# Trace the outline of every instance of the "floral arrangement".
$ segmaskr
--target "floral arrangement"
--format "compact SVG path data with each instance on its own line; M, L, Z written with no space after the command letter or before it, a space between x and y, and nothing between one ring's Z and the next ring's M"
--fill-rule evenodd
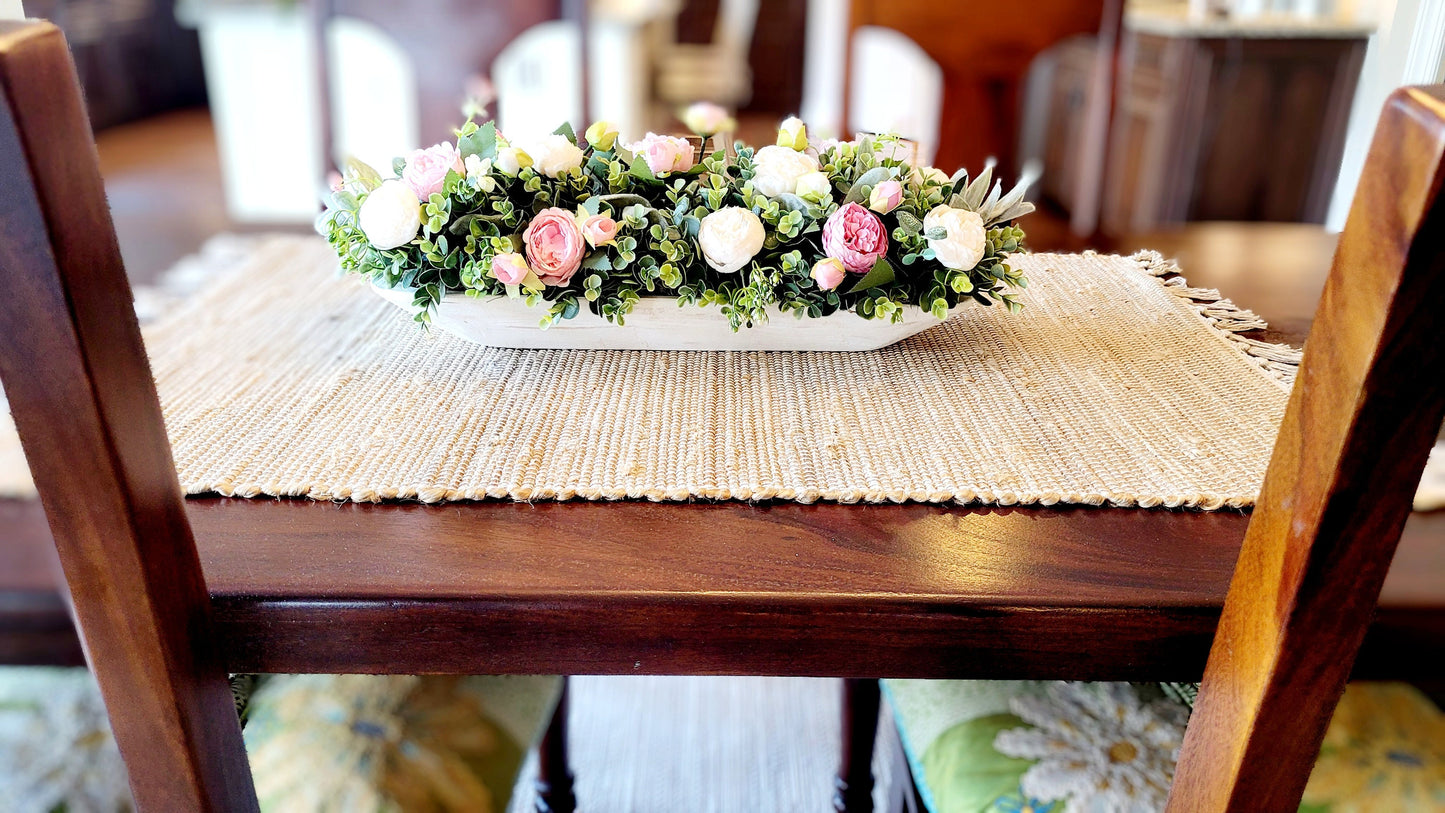
M340 256L343 269L366 275L379 285L412 289L418 320L425 324L446 293L516 296L544 309L543 328L576 315L583 306L620 325L640 296L674 296L680 305L719 306L735 330L765 320L772 307L803 318L850 310L865 318L898 320L910 304L943 319L953 306L968 301L1019 308L1013 291L1026 281L1007 261L1024 237L1013 221L1034 208L1023 200L1027 180L1005 195L989 166L976 177L914 165L912 144L892 134L810 144L804 123L790 117L778 131L777 143L757 149L738 143L700 157L695 140L652 134L626 145L607 122L594 123L580 137L566 124L550 135L523 143L510 141L491 123L466 122L455 139L394 160L392 179L355 160L348 163L317 226ZM734 126L725 110L706 104L692 106L683 117L704 143Z

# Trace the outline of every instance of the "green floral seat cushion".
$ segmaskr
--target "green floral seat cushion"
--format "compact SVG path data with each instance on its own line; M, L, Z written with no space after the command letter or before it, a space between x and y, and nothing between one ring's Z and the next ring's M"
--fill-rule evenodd
M11 813L56 813L60 811L108 813L133 810L125 767L111 735L109 723L97 686L86 668L0 667L0 808Z
M262 807L268 811L345 812L505 811L524 756L545 729L561 687L560 677L453 677L280 675L263 678L249 700L245 738ZM133 810L125 769L114 742L99 691L86 668L0 667L0 809L8 813L122 813Z
M1157 687L1114 683L1071 683L884 680L922 797L931 813L1150 813L1163 809L1189 708ZM1445 718L1423 694L1403 684L1354 684L1349 687L1332 722L1300 810L1305 813L1335 813L1396 810L1445 812Z
M561 678L326 675L290 675L267 678L253 694L244 734L262 810L278 813L368 813L372 811L500 813L505 810L525 755L544 730L561 687Z

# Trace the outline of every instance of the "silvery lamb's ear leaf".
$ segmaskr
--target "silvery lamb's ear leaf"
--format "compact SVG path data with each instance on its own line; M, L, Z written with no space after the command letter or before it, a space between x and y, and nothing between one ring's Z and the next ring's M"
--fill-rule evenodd
M972 181L964 192L965 204L964 208L977 211L983 202L993 178L993 171L996 161L991 157L987 162L984 169L977 178Z
M1002 194L1002 180L996 180L992 189L989 195L981 207L985 211L993 209L997 205Z
M871 191L872 187L891 177L893 173L890 169L883 167L875 167L862 174L854 183L845 197L842 204L862 202L866 196L865 188Z
M998 224L1014 220L1036 210L1035 204L1027 201L1012 204L1008 209L999 209L995 214L985 221L985 227L990 228Z
M988 213L981 213L986 227L1011 220L1035 210L1033 204L1023 202L1024 195L1041 174L1040 163L1036 160L1031 160L1025 164L1019 180L1011 191L994 205L988 208Z

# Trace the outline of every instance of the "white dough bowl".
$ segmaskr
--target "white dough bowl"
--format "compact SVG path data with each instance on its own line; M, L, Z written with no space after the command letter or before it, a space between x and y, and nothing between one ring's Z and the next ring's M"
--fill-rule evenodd
M614 325L583 307L574 317L542 330L539 325L545 310L527 306L523 300L499 296L473 298L456 292L443 297L431 325L472 343L496 347L528 349L652 350L661 351L864 351L882 348L943 323L917 306L906 306L902 320L865 319L847 310L818 318L800 318L771 307L768 322L734 332L717 307L679 306L673 297L642 297L625 319L625 325ZM413 291L372 285L377 294L412 314Z

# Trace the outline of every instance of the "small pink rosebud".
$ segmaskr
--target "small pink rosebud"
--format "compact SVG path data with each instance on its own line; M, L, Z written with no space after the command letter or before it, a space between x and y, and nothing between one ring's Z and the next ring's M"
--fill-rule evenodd
M810 277L816 281L821 290L833 290L845 279L847 271L844 265L840 260L829 257L825 257L814 264L810 272Z
M589 245L595 248L610 244L617 236L619 227L615 220L608 216L599 214L588 217L583 221L581 229L584 237Z
M869 208L880 214L887 214L901 204L903 192L902 186L898 180L889 179L881 182L873 188L869 201Z
M521 283L531 272L523 256L517 253L502 253L494 256L491 268L492 276L507 285L516 285Z

